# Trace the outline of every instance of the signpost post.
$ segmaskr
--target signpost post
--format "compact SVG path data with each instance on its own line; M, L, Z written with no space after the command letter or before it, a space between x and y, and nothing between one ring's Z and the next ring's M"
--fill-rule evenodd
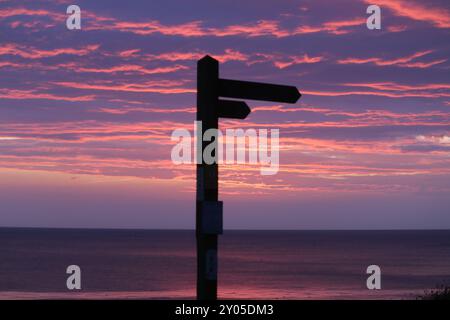
M201 138L208 129L218 129L218 117L241 119L245 119L250 112L248 105L244 101L222 100L218 97L259 100L289 103L295 103L301 96L296 87L252 82L222 79L219 78L219 62L209 56L205 57L198 61L197 72L197 121L201 121L201 131L197 133L197 152L200 152L201 160L197 165L196 223L197 255L197 300L217 300L218 235L222 234L223 224L223 203L218 200L218 161L211 164L204 163L203 152L207 145L215 144L214 150L218 150L217 145L218 141L206 142ZM217 154L214 155L217 160Z

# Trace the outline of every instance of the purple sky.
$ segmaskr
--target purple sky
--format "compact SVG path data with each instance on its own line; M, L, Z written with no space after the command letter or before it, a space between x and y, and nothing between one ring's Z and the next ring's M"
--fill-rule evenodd
M170 158L172 130L183 127L192 131L195 117L196 61L207 53L221 61L221 75L226 78L296 85L304 96L294 105L249 101L253 113L244 121L221 121L221 128L280 128L280 172L272 176L260 176L259 165L222 165L220 172L220 199L224 201L225 228L272 229L343 229L450 228L450 5L448 1L321 1L218 0L214 1L10 1L0 0L0 226L159 228L194 228L195 168L191 165L173 165ZM71 3L81 6L82 30L66 29L66 9ZM368 4L378 4L382 11L382 30L368 30L366 26Z

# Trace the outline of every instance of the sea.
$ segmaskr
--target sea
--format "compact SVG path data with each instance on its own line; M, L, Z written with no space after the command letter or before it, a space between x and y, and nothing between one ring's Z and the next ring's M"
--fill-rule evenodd
M415 299L437 286L450 284L450 231L409 231L401 230L379 231L268 231L226 230L219 237L218 298L224 299ZM194 230L119 230L0 228L0 299L194 299L196 290L196 242ZM78 265L81 270L81 290L67 290L66 282L70 275L65 272L70 265ZM366 283L369 275L366 268L371 265L379 265L381 289L369 290Z

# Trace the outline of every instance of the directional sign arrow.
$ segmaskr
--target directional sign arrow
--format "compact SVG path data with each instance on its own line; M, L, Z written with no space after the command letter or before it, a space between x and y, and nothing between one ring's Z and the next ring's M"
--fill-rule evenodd
M224 100L219 100L218 109L218 116L224 118L228 118L245 119L251 111L249 107L246 103L242 101Z
M301 96L301 95L297 88L293 86L289 86L270 84L253 82L224 79L219 79L219 96L241 99L261 100L266 101L290 103L295 103Z

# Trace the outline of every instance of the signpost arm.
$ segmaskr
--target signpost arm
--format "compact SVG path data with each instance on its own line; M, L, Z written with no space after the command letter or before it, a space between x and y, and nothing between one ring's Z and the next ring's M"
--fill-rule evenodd
M218 129L218 117L217 113L218 99L219 66L218 61L208 56L207 56L198 61L197 72L197 121L201 121L201 130L197 132L197 146L201 143L201 151L197 148L197 152L201 152L201 163L197 163L196 228L197 252L197 299L204 300L213 300L217 299L217 263L218 265L217 243L218 235L213 233L205 233L203 229L204 222L212 212L206 212L204 203L218 201L218 163L206 164L203 159L203 150L210 142L203 142L202 138L205 131L209 129ZM217 151L217 141L211 142L216 144L215 150Z
M295 86L291 86L244 81L225 79L220 79L219 84L219 95L223 97L228 97L242 99L246 99L266 101L290 103L295 103L302 96Z

